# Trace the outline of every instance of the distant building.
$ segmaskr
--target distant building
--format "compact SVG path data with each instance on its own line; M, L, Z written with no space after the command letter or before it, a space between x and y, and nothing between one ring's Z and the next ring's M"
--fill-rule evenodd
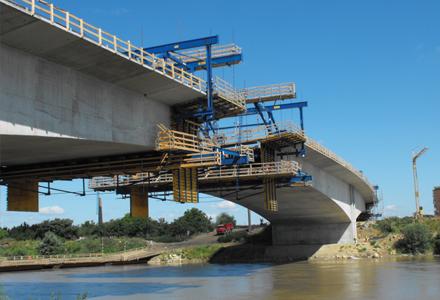
M435 216L440 216L440 186L436 187L434 187L433 194L433 200L435 212Z

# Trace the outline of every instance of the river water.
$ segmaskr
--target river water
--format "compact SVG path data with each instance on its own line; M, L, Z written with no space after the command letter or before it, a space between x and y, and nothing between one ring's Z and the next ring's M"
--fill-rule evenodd
M258 264L198 265L175 267L155 267L143 265L115 266L21 272L0 273L0 299L50 299L53 294L52 299L77 299L78 294L87 293L87 299L225 299L233 300L240 299L370 299L440 299L440 259L432 258L419 259L367 261L365 260L353 260L342 262L300 262L280 265Z

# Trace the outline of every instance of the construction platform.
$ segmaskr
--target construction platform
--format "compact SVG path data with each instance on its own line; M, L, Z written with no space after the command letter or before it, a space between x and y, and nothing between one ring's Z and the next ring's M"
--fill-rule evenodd
M237 180L245 182L261 181L264 178L285 178L289 179L300 172L300 167L298 163L294 161L277 161L279 162L259 163L255 163L247 165L227 167L208 168L199 172L198 177L199 184L205 188L217 186L221 183L231 182L235 184ZM89 182L89 188L98 191L113 191L119 188L126 187L130 187L134 185L139 185L146 186L149 191L167 191L172 190L173 177L171 173L158 174L152 173L141 173L130 176L125 176L121 175L110 177L93 177Z

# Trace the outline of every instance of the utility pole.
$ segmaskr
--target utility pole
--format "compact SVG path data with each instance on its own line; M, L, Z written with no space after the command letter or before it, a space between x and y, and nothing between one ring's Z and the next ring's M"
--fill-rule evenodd
M419 151L418 152L413 154L412 160L413 174L414 185L415 199L416 207L415 218L417 219L421 217L422 217L420 210L419 190L419 186L416 163L418 158L424 154L428 149L429 148L425 147Z
M250 233L252 228L250 227L252 227L251 220L251 211L252 210L248 209L248 233Z
M102 204L102 200L98 192L98 224L101 225L103 224L103 215Z

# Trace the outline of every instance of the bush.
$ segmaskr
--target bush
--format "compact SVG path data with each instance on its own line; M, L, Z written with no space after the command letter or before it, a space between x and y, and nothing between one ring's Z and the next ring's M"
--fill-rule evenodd
M440 255L440 233L436 238L433 243L434 248L433 251L434 249L434 254L439 255Z
M216 225L222 224L233 223L235 227L236 224L236 221L234 217L235 216L230 215L226 213L222 213L216 217Z
M49 255L58 254L63 252L63 243L61 239L55 234L54 233L49 231L45 234L43 239L39 247L39 253L42 255Z
M402 229L403 238L397 242L396 248L404 253L409 253L414 254L425 253L430 247L432 236L432 234L428 226L418 223L413 223L415 224L410 224L406 226Z
M414 218L408 217L401 218L397 217L390 217L382 220L377 221L375 226L383 233L386 234L393 233L397 233L401 232L403 228L407 225L412 223Z
M5 229L1 229L0 227L0 239L3 239L8 237L8 231Z
M221 243L236 242L245 242L248 235L246 231L242 230L243 231L234 231L230 233L225 234L225 235L221 236L216 240Z

